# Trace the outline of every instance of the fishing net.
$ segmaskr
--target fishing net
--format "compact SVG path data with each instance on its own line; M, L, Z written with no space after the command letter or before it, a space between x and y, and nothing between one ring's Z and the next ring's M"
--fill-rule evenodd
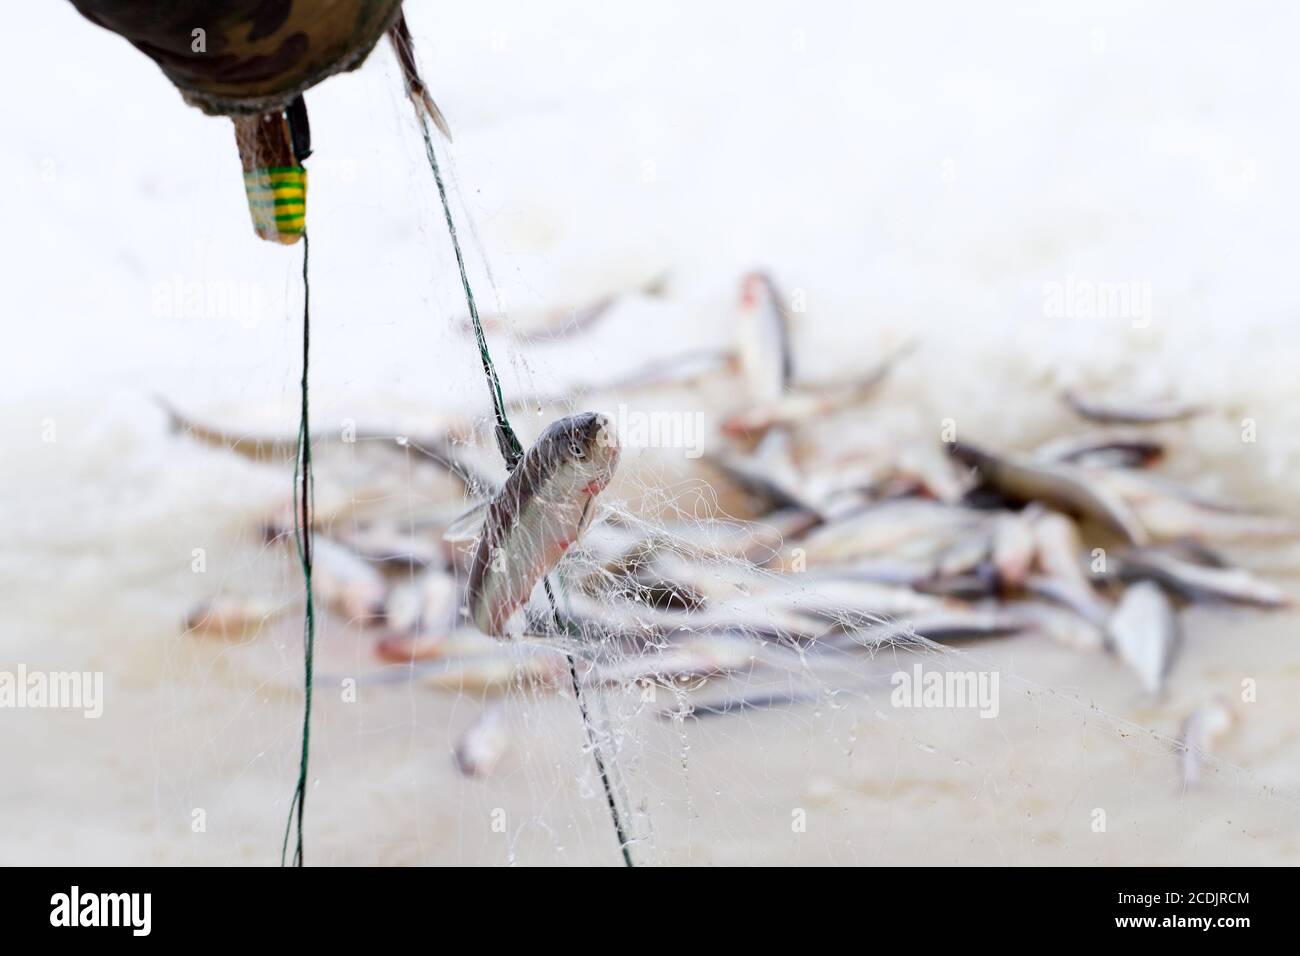
M1112 611L1129 587L1115 531L1067 514L1062 502L1011 501L953 449L971 441L995 454L1054 462L1049 441L1088 441L1099 430L1064 410L1058 392L1145 344L1128 314L1112 317L1113 338L1078 366L1053 353L1045 331L1024 346L1038 364L955 368L976 338L919 321L861 320L770 260L706 275L640 248L548 254L547 229L581 229L581 217L531 209L493 176L493 138L464 154L433 138L440 190L391 54L383 50L316 114L310 248L213 249L242 224L206 225L148 269L148 287L184 333L158 345L177 364L149 372L158 394L115 399L98 431L78 431L57 446L67 491L93 472L100 486L78 508L104 553L45 620L62 637L42 653L45 667L80 661L85 614L100 601L95 663L109 673L110 705L94 747L116 754L103 785L109 820L71 823L93 857L156 862L276 862L287 822L301 821L306 864L1192 863L1273 861L1295 852L1296 780L1261 727L1286 718L1287 702L1267 690L1281 650L1273 611L1178 603L1178 651L1151 693L1143 665L1127 666L1108 631L1027 586L1044 559L1032 549L1014 585L996 565L1027 524L1060 517L1078 535L1073 557L1094 598ZM548 423L585 410L608 414L624 449L615 481L598 496L603 511L538 586L507 641L479 634L462 610L470 544L445 534L463 513L497 493L509 471L486 363L500 376L501 411L525 450ZM311 593L310 742L296 818L290 803L303 756L304 617L301 450L304 314L310 313ZM1203 419L1152 425L1141 434L1170 448L1161 465L1124 468L1211 493L1252 492L1249 481L1222 480L1193 451ZM1255 559L1262 580L1289 562L1285 543L1266 553L1223 546L1234 564ZM793 354L791 397L764 394L765 364ZM790 340L767 339L753 317L767 302ZM46 770L21 787L26 796L58 789ZM465 292L472 288L486 334L476 339ZM88 579L106 568L119 591L106 597ZM75 817L76 797L59 796L47 812ZM989 388L1006 389L1008 403L977 400ZM484 178L460 176L458 156Z

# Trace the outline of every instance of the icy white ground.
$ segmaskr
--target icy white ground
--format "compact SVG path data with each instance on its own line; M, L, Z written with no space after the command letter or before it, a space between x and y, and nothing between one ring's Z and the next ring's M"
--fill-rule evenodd
M934 429L947 416L994 445L1045 439L1070 421L1055 396L1062 384L1170 388L1218 409L1186 430L1171 467L1211 489L1292 514L1300 448L1300 288L1296 284L1300 75L1292 47L1300 12L1273 4L1073 3L1043 5L784 3L410 5L426 78L454 128L454 185L481 296L492 302L484 261L512 314L581 301L669 269L672 295L659 307L624 311L568 349L499 349L507 390L535 391L701 343L727 342L738 273L760 264L807 298L796 337L802 373L814 378L866 365L887 345L915 335L924 345L880 400L881 428ZM297 406L300 249L279 250L252 238L229 124L186 108L152 63L60 2L30 9L0 69L6 100L0 240L7 344L0 384L5 453L0 475L0 663L105 670L114 703L98 721L1 711L0 861L273 861L291 787L297 701L289 690L265 691L177 642L177 619L197 591L188 569L197 542L219 557L248 545L248 523L284 498L289 478L176 443L150 396L254 429L293 431ZM843 756L856 729L760 717L695 739L686 777L673 738L640 746L664 781L649 804L659 860L1020 861L1295 861L1295 805L1266 795L1299 789L1300 653L1294 649L1295 617L1199 616L1173 700L1139 703L1111 668L1012 642L998 651L1009 665L1167 734L1194 702L1255 675L1264 689L1227 758L1251 772L1228 792L1181 796L1175 780L1124 772L1123 758L1088 764L1087 717L1053 708L1050 720L1011 716L997 745L947 729L963 763L916 767L893 749ZM332 79L309 96L317 153L310 162L315 417L416 427L435 409L483 409L474 351L455 327L464 311L435 195L390 53L382 47L358 73ZM611 860L599 802L572 794L572 774L515 773L499 794L447 772L448 734L479 706L410 696L376 705L369 723L326 710L310 811L322 861ZM1049 295L1069 283L1137 283L1151 304L1143 315L1059 314ZM481 826L484 812L513 798L525 819L562 820L576 836L527 829L509 849ZM790 804L824 807L823 834L801 842L789 833ZM1093 840L1085 816L1098 801L1114 807L1127 836ZM547 716L566 731L555 752L572 755L578 737L566 710ZM1077 761L1062 775L1047 766L1066 735ZM539 811L539 783L552 802L582 799L583 810ZM191 832L194 807L212 810L208 833ZM1242 443L1242 420L1255 422L1257 441Z

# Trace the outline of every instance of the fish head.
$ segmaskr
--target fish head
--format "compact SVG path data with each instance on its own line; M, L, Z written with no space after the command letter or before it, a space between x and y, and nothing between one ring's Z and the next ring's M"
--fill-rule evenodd
M585 412L558 420L547 428L539 440L543 453L553 464L553 480L570 491L597 494L607 486L612 479L620 460L621 450L616 429L608 416L597 412Z
M743 309L754 309L772 302L776 298L772 280L767 274L761 271L754 271L745 275L741 281L741 289L740 302Z

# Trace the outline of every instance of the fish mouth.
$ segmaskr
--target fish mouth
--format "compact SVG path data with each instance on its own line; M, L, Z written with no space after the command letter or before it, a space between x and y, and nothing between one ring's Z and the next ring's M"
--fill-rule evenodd
M734 438L745 438L761 429L754 427L741 416L733 416L721 422L720 429L727 435Z
M593 413L592 426L592 440L595 446L617 451L620 447L617 432L611 419L603 413Z

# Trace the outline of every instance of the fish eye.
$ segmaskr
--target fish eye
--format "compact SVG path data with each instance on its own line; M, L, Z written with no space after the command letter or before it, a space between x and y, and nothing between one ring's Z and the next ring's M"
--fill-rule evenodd
M579 442L575 441L570 441L569 446L569 450L573 457L580 459L584 458L586 454L585 450Z

